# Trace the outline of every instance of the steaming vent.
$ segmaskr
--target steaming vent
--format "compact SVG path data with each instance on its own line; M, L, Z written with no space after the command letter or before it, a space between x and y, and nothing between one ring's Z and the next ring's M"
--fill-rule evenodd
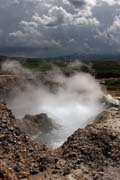
M17 62L6 61L2 66L3 70L13 74L17 77L17 83L12 89L10 93L10 98L8 98L7 103L12 110L14 114L18 120L18 123L22 130L26 131L34 139L51 147L55 148L60 146L73 132L79 128L83 128L93 120L103 109L100 99L104 95L99 84L90 74L86 73L80 73L76 72L68 77L64 75L61 71L54 67L52 71L48 72L45 74L37 73L37 74L25 69Z

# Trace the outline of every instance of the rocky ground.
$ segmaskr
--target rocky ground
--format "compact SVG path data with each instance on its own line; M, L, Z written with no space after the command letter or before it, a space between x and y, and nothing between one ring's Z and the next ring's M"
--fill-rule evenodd
M27 135L19 129L16 124L16 120L11 111L6 106L3 102L0 105L0 179L5 180L15 180L20 179L25 180L29 179L42 180L42 179L51 180L57 179L64 180L113 180L120 180L120 108L118 107L110 109L106 111L99 115L93 124L89 125L84 129L79 129L72 135L68 139L63 145L63 146L56 150L52 150L43 145L39 145L31 140Z
M37 144L30 140L30 138L22 132L20 130L16 125L16 121L15 118L12 113L6 106L3 102L0 106L0 162L1 166L0 173L0 178L13 180L18 178L19 179L26 177L27 177L31 174L36 174L36 173L45 171L48 167L49 170L49 166L52 167L51 163L52 164L56 161L56 157L52 155L50 154L52 154L51 150L47 149L46 146L42 145L41 146ZM13 178L9 177L10 171L12 172L13 176ZM5 165L3 167L2 163L3 164Z
M88 179L100 179L100 180L104 179L115 180L120 179L120 117L119 108L113 108L108 111L104 112L99 116L94 124L88 126L84 129L80 129L75 132L71 137L69 137L62 147L62 156L67 162L67 167L78 169L83 169L83 173L86 173L86 176L88 176Z

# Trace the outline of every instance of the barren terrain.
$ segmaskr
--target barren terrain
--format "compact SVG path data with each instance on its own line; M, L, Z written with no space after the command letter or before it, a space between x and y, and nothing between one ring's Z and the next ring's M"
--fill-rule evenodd
M56 93L58 86L62 87L62 85L51 79L51 74L48 73L48 64L43 67L43 63L41 67L43 71L39 69L35 70L36 66L25 64L24 65L27 69L32 67L34 76L27 72L27 75L22 72L22 77L20 68L18 73L6 71L1 70L0 75L0 152L0 180L51 180L91 180L120 180L120 109L119 102L120 90L119 63L114 63L112 62L107 75L107 69L105 72L105 64L103 65L104 73L102 74L101 65L96 63L93 65L93 69L87 67L86 65L76 69L73 65L67 67L66 62L62 65L58 63L61 67L61 71L68 77L79 71L89 72L97 78L101 85L105 96L109 93L113 95L113 99L106 98L100 102L104 104L103 110L95 119L91 119L87 125L83 128L79 128L68 137L60 147L53 149L46 146L52 138L51 131L59 129L59 125L54 123L47 113L34 114L28 114L20 119L14 116L9 102L19 91L22 92L26 91L26 85L29 81L29 89L33 84L38 86L41 81L44 85L48 87L52 93ZM118 67L116 71L115 65ZM114 65L112 70L113 63Z

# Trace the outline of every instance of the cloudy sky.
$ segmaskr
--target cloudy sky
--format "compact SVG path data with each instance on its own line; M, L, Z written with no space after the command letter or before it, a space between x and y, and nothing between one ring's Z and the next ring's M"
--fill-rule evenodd
M80 53L96 53L100 54L109 53L120 53L120 0L0 0L0 54L14 55L17 56L42 57L59 56L67 54Z

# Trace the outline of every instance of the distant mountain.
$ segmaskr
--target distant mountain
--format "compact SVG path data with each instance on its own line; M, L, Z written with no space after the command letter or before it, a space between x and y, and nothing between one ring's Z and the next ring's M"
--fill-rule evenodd
M49 60L79 60L86 61L90 60L90 61L94 60L92 61L103 60L120 60L120 54L72 54L70 55L60 56L54 57L50 58L52 57L48 58L45 59Z
M0 61L3 61L8 59L12 60L27 61L31 61L36 60L34 61L45 60L67 60L65 61L74 60L89 61L102 61L106 60L104 61L109 60L120 60L120 54L80 54L74 53L76 54L71 54L60 56L52 57L42 58L38 58L34 57L36 58L22 57L12 57L4 56L0 56Z

